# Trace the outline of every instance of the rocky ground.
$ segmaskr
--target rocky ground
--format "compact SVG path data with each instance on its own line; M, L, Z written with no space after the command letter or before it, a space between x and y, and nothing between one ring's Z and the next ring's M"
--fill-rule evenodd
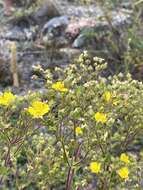
M40 89L44 82L42 78L37 81L33 80L32 76L34 73L34 66L41 65L44 69L59 66L64 67L68 64L73 61L73 59L79 55L81 51L87 49L95 55L104 55L109 49L109 44L106 36L108 36L110 30L114 30L118 31L118 38L116 39L122 40L124 36L123 32L125 28L131 25L131 17L132 11L130 3L124 3L113 9L110 13L106 15L102 7L96 3L87 6L65 1L58 1L57 7L52 9L55 11L50 11L51 7L49 8L47 4L29 15L17 16L20 8L16 9L18 11L11 17L5 17L3 14L3 8L1 5L0 14L1 19L0 36L0 89L12 87L12 77L10 67L11 54L9 46L10 42L15 42L17 46L17 61L20 80L20 87L18 91L23 92L32 89Z

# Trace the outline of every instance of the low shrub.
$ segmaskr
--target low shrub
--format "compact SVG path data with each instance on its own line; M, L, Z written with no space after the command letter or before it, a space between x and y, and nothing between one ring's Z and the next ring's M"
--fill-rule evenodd
M104 74L107 64L103 59L95 57L91 59L86 52L83 52L75 62L64 69L59 68L55 68L54 73L49 70L44 71L40 69L43 73L46 80L45 89L42 93L30 92L24 96L15 96L10 92L5 92L0 97L0 155L1 159L0 170L0 175L1 189L39 189L41 190L54 189L58 190L63 189L69 190L74 189L80 190L86 188L91 185L93 189L105 190L136 189L141 189L142 181L142 162L141 139L143 132L143 106L142 102L143 98L143 86L142 82L133 80L129 74L126 77L121 74L112 77L104 78Z

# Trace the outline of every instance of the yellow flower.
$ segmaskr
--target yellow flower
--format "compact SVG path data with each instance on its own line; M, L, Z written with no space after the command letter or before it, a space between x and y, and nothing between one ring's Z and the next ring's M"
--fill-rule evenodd
M91 162L89 167L92 173L96 173L96 174L100 172L101 170L101 163L97 162Z
M113 105L117 106L120 102L119 100L114 100L113 103Z
M121 178L126 179L127 179L129 175L129 171L127 167L123 167L117 171L118 174Z
M120 160L125 163L127 164L131 163L130 162L128 155L127 155L124 153L123 152L120 156Z
M82 135L83 133L83 131L81 127L76 127L75 131L76 133L76 135Z
M61 81L54 83L52 86L52 88L58 91L65 92L69 91L68 90L66 87L65 89L64 82L59 82Z
M34 101L32 104L27 110L33 117L34 118L40 118L45 115L45 114L49 112L50 109L48 104L45 103L40 101Z
M112 98L112 94L108 91L106 91L103 95L104 99L106 102L110 102Z
M107 118L106 114L99 112L97 112L94 117L95 117L95 119L97 122L106 123L107 119Z
M4 94L0 96L0 105L7 106L9 106L16 98L17 97L10 92L4 92Z

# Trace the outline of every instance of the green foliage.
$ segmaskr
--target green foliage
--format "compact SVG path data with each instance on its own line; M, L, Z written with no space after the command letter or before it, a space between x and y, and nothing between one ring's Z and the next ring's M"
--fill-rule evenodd
M0 133L1 185L2 189L36 189L40 190L51 189L61 190L60 189L73 190L86 187L90 184L96 184L98 190L141 189L142 169L142 151L137 154L134 150L135 146L139 141L138 140L143 135L143 107L142 103L143 95L143 84L131 78L129 74L125 77L121 74L120 75L106 78L102 77L103 73L108 64L102 59L96 57L90 58L86 51L79 56L75 63L70 65L64 70L56 67L53 73L48 70L44 71L40 68L40 72L45 75L47 81L45 85L46 89L43 93L29 93L25 96L16 98L15 102L10 106L1 106L0 129ZM26 108L35 100L40 100L48 103L50 110L45 116L34 119L28 112ZM122 179L117 172L123 167L126 167L130 173L127 179ZM100 162L101 168L99 172L94 173L89 166L93 162ZM129 161L122 161L120 157L122 153L128 154ZM65 86L60 85L55 82L62 81ZM78 127L82 131L77 131Z

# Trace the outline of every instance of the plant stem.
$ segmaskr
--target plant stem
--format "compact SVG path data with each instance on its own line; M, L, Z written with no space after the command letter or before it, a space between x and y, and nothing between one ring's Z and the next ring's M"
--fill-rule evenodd
M66 190L71 190L71 188L72 184L75 171L76 170L71 168L73 167L71 165L69 168L66 184ZM75 152L75 156L74 161L76 162L79 156L82 143L81 145L80 143L76 151Z

